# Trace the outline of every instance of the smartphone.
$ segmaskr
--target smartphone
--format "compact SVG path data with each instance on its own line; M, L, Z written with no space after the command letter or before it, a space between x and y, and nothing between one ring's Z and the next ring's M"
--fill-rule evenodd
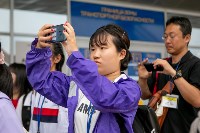
M157 66L156 69L154 69L153 64L154 63L145 63L144 65L146 69L148 72L155 71L163 71L163 67L161 66Z
M1 51L1 41L0 43L0 53Z
M66 41L66 38L63 32L64 29L63 24L59 24L61 25L57 25L52 27L54 30L54 32L50 34L46 35L47 36L52 35L53 36L52 40L46 42L55 43Z

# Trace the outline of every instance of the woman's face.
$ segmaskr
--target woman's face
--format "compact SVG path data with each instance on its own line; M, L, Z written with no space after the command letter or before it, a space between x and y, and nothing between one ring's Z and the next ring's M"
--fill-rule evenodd
M13 85L15 86L16 82L16 74L12 72L11 73L13 81Z
M98 68L98 72L102 75L106 76L107 77L112 75L113 74L120 73L120 60L121 60L126 56L121 53L122 52L117 52L116 46L113 43L113 37L110 35L108 35L107 38L107 40L105 44L102 44L98 46L97 45L91 46L90 51L90 59L94 61L97 64Z

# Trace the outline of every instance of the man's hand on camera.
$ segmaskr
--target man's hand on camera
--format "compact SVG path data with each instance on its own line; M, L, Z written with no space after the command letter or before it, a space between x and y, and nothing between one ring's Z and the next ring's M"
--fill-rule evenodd
M159 71L159 73L163 73L167 75L169 75L173 77L176 73L176 72L172 67L167 61L168 60L159 59L157 59L153 62L154 66L158 65L163 67L163 71Z

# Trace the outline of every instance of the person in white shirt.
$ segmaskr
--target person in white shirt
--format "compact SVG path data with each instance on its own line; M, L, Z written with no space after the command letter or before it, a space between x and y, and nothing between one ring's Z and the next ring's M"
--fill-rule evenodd
M67 133L68 131L68 109L58 105L51 101L45 97L36 92L34 93L36 94L32 95L32 115L30 127L29 133L36 133L38 132L43 133ZM50 71L61 71L62 67L64 63L65 58L62 46L60 43L55 43L51 45L52 55L50 59L51 61L51 66Z

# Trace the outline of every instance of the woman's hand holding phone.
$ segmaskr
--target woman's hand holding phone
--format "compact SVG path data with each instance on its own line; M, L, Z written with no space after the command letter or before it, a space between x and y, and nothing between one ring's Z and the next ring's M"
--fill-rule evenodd
M41 48L50 47L51 44L48 43L48 41L52 40L53 36L52 38L52 35L47 36L47 35L53 33L54 31L54 30L50 28L54 25L50 24L46 24L39 30L38 35L38 42L36 48Z
M61 42L65 48L66 52L67 50L68 55L72 55L70 54L74 51L78 51L78 47L76 43L76 39L74 30L70 23L66 22L65 24L57 25L55 26L51 24L46 24L39 30L38 35L38 42L36 48L41 48L50 47L52 42L53 43Z
M66 51L67 51L69 57L70 54L71 55L72 52L74 51L78 51L78 47L76 43L76 39L74 30L70 23L66 22L63 26L65 30L63 32L67 39L67 41L62 42L63 46L64 46Z

